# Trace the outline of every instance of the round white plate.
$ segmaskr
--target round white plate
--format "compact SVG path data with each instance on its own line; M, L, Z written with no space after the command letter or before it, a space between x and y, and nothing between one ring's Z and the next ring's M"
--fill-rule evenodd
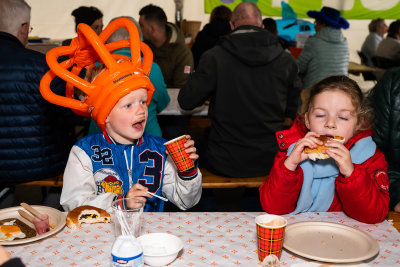
M50 228L51 230L41 235L37 235L33 237L29 238L21 239L17 239L10 241L0 241L0 245L16 245L23 244L40 240L48 237L58 232L64 228L66 222L64 214L60 211L56 209L49 207L43 206L33 205L31 206L41 213L49 215L50 224L55 225L54 229ZM18 212L19 209L23 210L30 214L30 213L20 206L16 206L18 207L13 207L0 210L0 220L12 218L18 219L34 229L35 229L34 225L30 222L21 216Z
M379 246L376 240L369 235L361 231L345 225L326 222L300 222L291 224L286 226L283 246L286 249L300 256L319 261L337 263L345 263L356 262L372 258L379 252Z

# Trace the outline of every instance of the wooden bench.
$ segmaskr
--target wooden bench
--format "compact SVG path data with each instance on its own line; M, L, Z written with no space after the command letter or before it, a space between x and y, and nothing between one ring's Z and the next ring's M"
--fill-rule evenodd
M47 179L37 180L29 182L22 183L16 184L19 186L38 186L57 187L62 187L63 185L63 174L57 176L48 178Z
M258 188L268 176L245 178L234 178L219 176L214 174L203 168L200 168L201 172L203 176L203 180L202 185L203 188L238 188L243 187L254 188ZM57 187L63 187L63 174L58 176L45 179L22 183L18 184L20 186L34 186Z
M267 177L268 176L245 178L235 178L219 176L214 174L203 168L199 168L203 176L202 187L205 188L238 188L242 187L253 188L257 188L261 186L261 185Z

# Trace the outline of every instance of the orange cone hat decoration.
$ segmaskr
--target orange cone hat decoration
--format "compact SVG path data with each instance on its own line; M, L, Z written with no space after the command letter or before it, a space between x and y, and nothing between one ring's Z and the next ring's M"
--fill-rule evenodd
M119 99L136 89L145 88L148 94L148 106L155 90L148 76L151 68L153 55L151 50L147 45L140 41L138 31L135 24L127 18L121 18L113 21L107 26L99 36L86 24L79 24L77 28L78 36L72 40L70 46L65 46L54 48L47 53L46 59L50 69L43 77L40 84L40 91L43 97L48 101L54 104L70 108L76 113L83 116L92 116L102 130L105 130L105 120L112 109ZM104 62L106 69L99 74L95 80L91 83L77 76L82 69L93 67L95 62ZM66 96L61 96L53 93L49 85L56 76L58 76L67 82L66 91ZM116 29L123 28L128 30L130 36L130 40L123 40L111 43L105 44L107 40ZM110 52L125 47L129 47L131 51L131 58L122 55L112 54ZM74 98L74 87L78 88L86 95L82 101ZM67 55L71 58L61 63L57 63L57 57ZM118 64L117 59L125 59ZM143 54L143 60L142 62L141 53ZM72 67L71 71L67 70Z

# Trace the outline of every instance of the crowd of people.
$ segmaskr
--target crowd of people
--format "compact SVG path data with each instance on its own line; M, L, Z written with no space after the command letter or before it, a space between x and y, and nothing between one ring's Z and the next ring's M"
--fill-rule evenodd
M208 24L198 33L191 50L185 43L183 34L177 25L169 22L163 9L151 4L143 7L137 15L138 21L131 17L116 17L106 26L113 33L104 41L98 37L103 30L103 13L95 7L82 6L72 11L79 38L91 37L110 46L81 45L76 39L64 40L63 45L75 50L57 59L66 74L73 68L83 68L79 76L55 75L49 87L59 95L78 99L84 105L91 105L85 112L71 112L69 101L47 101L39 89L42 78L48 71L57 71L48 66L45 55L26 48L30 26L31 7L23 0L0 0L0 144L0 190L6 187L11 197L16 183L64 174L59 203L66 212L80 205L91 205L110 210L112 200L125 197L139 198L145 202L145 211L163 211L164 203L147 192L165 196L180 210L190 209L199 203L201 210L212 211L218 206L213 190L202 190L200 166L215 174L227 177L267 177L260 188L243 190L242 210L282 214L306 212L343 211L350 217L366 223L379 223L387 216L389 209L400 212L400 135L399 131L400 67L388 70L366 99L356 82L348 77L349 47L341 30L351 27L339 10L328 7L307 12L308 17L315 19L315 35L307 40L297 60L289 53L286 43L279 39L275 21L268 18L263 20L259 8L253 2L242 2L232 11L225 6L214 8ZM177 101L183 110L192 110L209 101L208 117L212 125L198 143L186 134L186 151L196 163L194 168L183 172L178 171L163 145L166 140L185 134L184 126L190 116L156 117L170 102L166 88L180 89ZM374 66L374 56L400 61L400 19L387 26L382 18L371 20L368 35L361 49L368 65ZM333 140L327 142L323 151L330 159L313 161L303 149L323 145L318 138L323 135L344 137L344 144ZM90 122L89 134L77 140L75 126ZM130 46L112 50L106 48L127 38ZM72 81L76 95L69 95L64 91ZM83 113L93 119L89 122L76 114ZM3 207L10 204L0 195ZM90 29L82 28L82 24L90 25Z

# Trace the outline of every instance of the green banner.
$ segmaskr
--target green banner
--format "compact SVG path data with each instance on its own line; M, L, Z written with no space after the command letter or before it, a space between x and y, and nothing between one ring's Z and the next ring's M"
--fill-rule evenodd
M321 10L322 6L329 6L340 10L343 17L347 19L374 19L379 17L386 19L400 19L400 0L288 0L290 1L284 1L290 5L299 18L307 18L306 12L310 10ZM281 17L281 5L279 0L204 0L205 13L210 13L216 7L222 5L227 6L233 10L240 2L254 2L260 9L263 16L270 16Z

